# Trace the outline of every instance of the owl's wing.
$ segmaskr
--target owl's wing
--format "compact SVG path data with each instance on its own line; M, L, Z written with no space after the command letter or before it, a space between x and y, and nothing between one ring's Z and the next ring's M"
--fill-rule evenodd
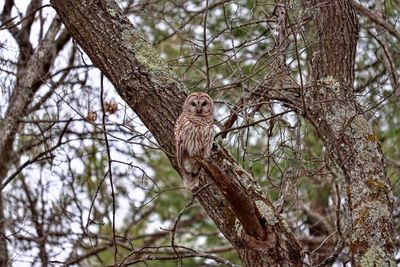
M206 146L205 157L209 157L211 153L212 148L214 140L215 133L214 128L212 123L209 127L208 131L208 135L206 139Z
M184 164L184 156L186 152L186 151L183 145L182 146L182 141L180 140L178 141L177 150L177 154L178 164L181 169L182 170L183 170Z
M177 158L179 168L182 169L183 167L183 162L185 150L183 145L182 134L182 133L180 128L182 119L179 117L176 124L174 131L175 139L175 143Z

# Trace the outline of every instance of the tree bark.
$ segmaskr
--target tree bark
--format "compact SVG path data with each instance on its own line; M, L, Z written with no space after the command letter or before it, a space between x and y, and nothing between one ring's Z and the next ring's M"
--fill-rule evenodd
M175 153L173 130L175 121L180 114L182 105L187 95L185 88L176 78L173 72L160 58L158 54L122 13L114 1L106 0L91 1L53 0L51 2L70 33L76 40L94 63L107 77L113 84L119 94L130 106L153 135L169 158L173 166L177 168ZM201 162L205 169L200 180L200 190L195 193L202 206L220 230L236 249L245 266L302 266L302 249L282 218L275 214L273 207L252 177L236 163L230 155L222 148L214 146L212 157ZM244 210L241 206L244 202L249 209Z
M312 0L311 8L315 15L315 23L317 38L313 47L312 74L312 85L304 91L304 97L306 117L313 123L330 154L343 171L347 184L347 203L351 215L350 246L353 266L395 266L394 255L392 216L392 198L390 184L385 172L385 164L380 146L377 137L370 128L361 108L357 105L353 91L355 54L358 34L358 23L352 0L318 1Z

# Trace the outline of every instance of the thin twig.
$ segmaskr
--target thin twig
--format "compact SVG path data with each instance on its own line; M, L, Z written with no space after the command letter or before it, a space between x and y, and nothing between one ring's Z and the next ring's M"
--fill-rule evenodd
M7 29L10 29L16 27L27 19L31 17L33 15L38 11L46 7L52 7L52 5L50 4L46 4L36 9L16 23L9 26L5 26L12 21L18 17L16 16L14 17L9 19L3 23L0 27L0 31Z
M102 72L101 71L100 88L100 98L102 110L102 125L104 136L106 146L108 161L108 171L110 184L111 188L112 202L112 229L113 233L114 255L114 265L116 265L117 261L117 257L118 249L116 241L115 220L115 212L116 208L115 199L115 195L113 182L112 171L112 162L106 127L106 118L107 116L105 111L104 102L104 76Z
M1 191L19 174L22 170L31 164L39 160L40 158L53 151L60 146L68 142L70 141L68 141L62 142L62 138L66 132L68 126L72 120L71 118L66 124L61 133L58 141L56 145L49 149L40 153L33 158L25 162L7 178L6 177L5 181L2 183L0 192ZM46 157L46 159L47 159L51 157Z
M207 23L208 9L208 5L209 1L207 0L206 1L206 5L203 18L203 39L204 53L206 68L206 82L207 80L206 87L206 91L208 92L210 88L210 81L209 66L207 48L208 47L207 40Z
M224 135L229 132L245 128L253 126L262 122L268 121L274 119L276 119L275 118L294 111L293 109L290 109L283 112L276 114L273 115L269 117L255 121L251 123L243 125L236 127L231 128L226 130L224 130L216 134L214 138L218 137L220 135Z
M174 222L173 226L171 230L171 245L174 251L178 258L178 266L181 267L182 267L182 258L178 252L175 245L175 235L177 227L181 218L183 214L193 203L197 194L210 185L210 184L207 183L207 184L203 186L194 193L191 199L180 212Z

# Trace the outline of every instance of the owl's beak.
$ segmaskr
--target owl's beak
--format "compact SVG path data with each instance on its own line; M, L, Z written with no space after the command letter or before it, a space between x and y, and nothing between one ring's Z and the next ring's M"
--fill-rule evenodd
M196 112L199 114L201 111L201 106L197 106L196 108Z

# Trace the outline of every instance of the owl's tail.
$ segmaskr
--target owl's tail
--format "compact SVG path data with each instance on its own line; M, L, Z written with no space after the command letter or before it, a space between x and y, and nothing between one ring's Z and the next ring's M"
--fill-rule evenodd
M197 162L193 159L186 159L184 162L182 170L182 175L184 186L189 189L192 190L198 187L199 183L199 176L201 167L200 166L198 162Z
M185 187L191 190L192 190L198 187L199 183L199 177L197 176L189 175L185 175L183 178L183 182Z

